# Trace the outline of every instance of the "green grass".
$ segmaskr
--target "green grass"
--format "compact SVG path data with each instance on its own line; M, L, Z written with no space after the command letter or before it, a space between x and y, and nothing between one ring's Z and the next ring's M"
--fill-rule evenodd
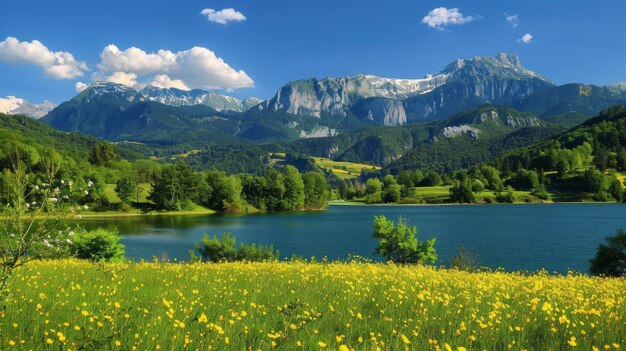
M622 172L617 174L617 178L621 181L622 185L626 187L626 173Z
M113 204L118 204L122 202L115 191L116 185L114 184L106 184L104 190L104 194L108 201ZM149 202L148 198L149 194L152 189L150 183L142 183L138 185L139 192L138 203L147 203Z
M327 158L316 157L312 157L317 166L323 169L331 171L341 179L353 179L359 177L361 174L363 169L374 170L379 170L383 169L380 166L358 163L339 161L334 161Z
M301 263L164 264L154 263L99 265L76 261L51 261L47 262L31 262L17 272L0 315L0 349L43 350L370 350L569 350L616 349L626 344L626 296L626 280L591 278L583 276L558 276L497 273L471 273L418 266L354 263L311 264Z

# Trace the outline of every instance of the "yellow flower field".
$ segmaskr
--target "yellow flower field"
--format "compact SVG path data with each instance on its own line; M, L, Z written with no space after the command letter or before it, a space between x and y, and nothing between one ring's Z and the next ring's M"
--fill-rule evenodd
M0 310L0 349L42 350L406 350L613 350L626 347L626 280L592 278L581 276L553 277L540 274L532 276L502 273L471 273L418 266L405 267L383 264L347 263L316 264L296 263L163 264L153 263L137 263L100 266L78 261L32 262L19 270L14 278L5 308Z

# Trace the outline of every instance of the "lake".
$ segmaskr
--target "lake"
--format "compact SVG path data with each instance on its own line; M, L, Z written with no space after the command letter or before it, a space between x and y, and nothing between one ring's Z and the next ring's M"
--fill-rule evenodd
M418 228L418 239L437 238L436 247L439 257L439 264L447 264L459 245L478 253L481 265L493 268L502 268L508 271L519 270L535 271L544 268L552 272L566 273L570 269L582 272L588 272L589 260L606 236L613 235L618 228L626 228L626 204L533 204L528 205L423 206L330 206L327 211L315 212L248 215L234 215L148 216L82 220L80 224L87 228L101 227L118 229L123 236L127 257L138 260L167 259L185 260L189 258L188 251L206 233L220 235L224 232L232 232L239 242L248 243L273 244L283 258L294 254L305 257L345 258L350 254L372 257L376 242L371 236L373 216L381 214L395 221L400 215Z

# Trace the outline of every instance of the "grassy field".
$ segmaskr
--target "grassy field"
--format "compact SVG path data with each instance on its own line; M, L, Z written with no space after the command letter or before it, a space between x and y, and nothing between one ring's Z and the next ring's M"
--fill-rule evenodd
M310 157L319 168L332 172L340 178L343 179L353 179L359 177L361 174L363 169L374 170L382 170L380 166L358 163L335 161L327 158L317 157ZM270 153L269 155L273 163L283 160L285 156L285 153Z
M542 274L530 276L502 273L471 273L417 266L353 263L314 264L298 263L165 264L143 263L112 265L97 265L76 261L32 262L19 270L11 286L5 308L0 309L0 349L41 350L379 350L611 350L621 348L626 342L626 280L591 278L583 276L549 276Z
M217 213L215 211L199 205L194 205L193 208L179 211L158 211L154 209L148 198L152 186L148 183L143 183L138 185L139 191L139 201L126 211L111 210L105 211L82 211L80 216L87 217L111 217L134 216L150 214L159 215L185 215L208 214ZM116 184L106 184L105 186L104 193L108 201L112 204L120 204L121 202L115 191ZM254 209L249 212L255 212L258 210Z
M345 179L355 178L361 175L362 169L375 170L379 170L383 169L379 166L357 163L337 161L334 161L327 158L315 157L311 157L320 168L331 171L340 178Z
M617 178L621 181L622 185L626 187L626 173L618 173L617 176Z
M406 203L446 203L450 202L449 190L451 186L432 186L430 187L416 187L414 193L405 200ZM476 203L496 203L496 197L492 191L483 191L475 194ZM529 191L513 191L517 203L537 202L539 201L536 197L532 196Z
M106 184L104 190L105 197L107 198L110 203L115 204L120 203L121 201L115 192L116 184ZM147 198L152 188L149 183L142 183L138 185L138 190L139 195L137 203L149 203Z

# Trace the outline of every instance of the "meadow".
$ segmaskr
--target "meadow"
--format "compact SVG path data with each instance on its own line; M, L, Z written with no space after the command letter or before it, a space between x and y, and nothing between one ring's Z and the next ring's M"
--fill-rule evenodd
M552 276L542 273L524 275L517 273L485 272L473 273L422 266L402 266L378 263L306 263L300 262L197 264L152 263L96 264L74 260L31 262L17 271L10 289L5 308L0 311L0 349L51 350L432 350L612 350L621 348L626 342L626 280L589 277L580 275Z

